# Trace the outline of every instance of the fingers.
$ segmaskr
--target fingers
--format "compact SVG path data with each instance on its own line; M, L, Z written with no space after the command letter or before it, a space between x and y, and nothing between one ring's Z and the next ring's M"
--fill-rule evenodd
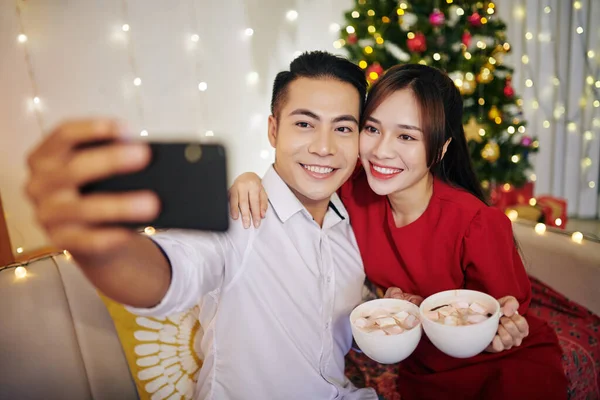
M522 340L525 336L519 329L512 319L507 317L502 317L500 321L501 325L508 333L512 337L513 345L518 346L521 344Z
M107 257L123 248L128 244L135 232L122 228L115 227L103 228L88 228L82 225L73 224L71 225L61 225L54 229L49 229L48 233L53 243L60 248L68 250L74 257L79 258L86 259L90 257Z
M246 229L250 227L250 216L249 193L247 192L238 193L238 198L239 208L242 218L243 225Z
M230 214L233 219L236 220L239 218L239 199L237 190L233 188L231 188L228 193L229 193L229 202Z
M510 319L514 323L524 339L526 337L529 335L529 326L527 320L522 316L518 314L514 314Z
M50 227L57 224L67 223L90 224L101 224L123 222L145 222L153 220L160 212L160 203L158 198L153 192L136 192L112 194L93 194L80 197L78 193L66 192L60 192L43 202L38 209L38 217L43 226Z
M502 351L505 349L500 337L497 334L492 341L492 342L486 349L486 351L493 353L497 353Z
M391 287L386 290L384 297L385 298L402 298L403 294L403 291L399 288L395 287Z
M498 328L498 332L497 336L499 336L503 346L503 350L507 350L513 347L514 343L513 338L510 334L505 328L504 326L500 325Z
M40 169L49 164L52 165L56 160L66 156L72 150L78 145L85 143L100 141L113 140L123 137L123 130L116 121L108 119L99 119L95 120L83 120L69 121L60 125L45 138L30 154L28 159L31 170Z
M252 188L249 193L249 200L251 215L255 228L258 228L262 219L261 214L260 196L260 192Z
M268 206L268 197L266 191L262 187L260 194L260 201L261 207L260 205L261 213L261 217L264 218L266 217L266 214Z
M500 304L502 313L507 317L511 317L517 312L519 307L519 303L518 302L514 296L506 296L499 299L497 300Z
M406 300L418 306L423 302L424 298L420 296L416 295L405 295L405 300Z

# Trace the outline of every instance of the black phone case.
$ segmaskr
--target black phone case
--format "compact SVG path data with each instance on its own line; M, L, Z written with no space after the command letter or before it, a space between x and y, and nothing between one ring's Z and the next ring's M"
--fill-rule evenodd
M146 226L152 226L157 229L172 228L191 229L222 232L227 230L229 226L228 193L226 154L224 146L216 144L181 143L150 143L152 159L148 167L140 172L112 177L106 180L91 183L81 189L81 193L104 192L121 192L139 190L152 190L159 196L161 203L161 213L155 220L137 224L123 223L119 225L135 228Z

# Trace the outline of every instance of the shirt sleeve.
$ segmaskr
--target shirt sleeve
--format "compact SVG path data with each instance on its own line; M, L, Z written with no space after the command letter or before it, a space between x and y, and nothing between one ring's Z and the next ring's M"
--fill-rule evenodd
M226 251L227 241L224 234L198 231L190 231L171 230L159 233L150 237L160 248L166 256L170 264L172 270L170 286L161 302L153 308L143 308L125 307L132 313L143 316L165 317L171 314L184 311L198 304L203 296L220 288L224 281L226 269Z
M483 207L472 220L463 240L462 264L465 274L465 288L484 292L494 297L499 298L510 295L515 297L520 304L519 313L525 314L531 300L531 285L514 238L511 221L501 210L491 207Z

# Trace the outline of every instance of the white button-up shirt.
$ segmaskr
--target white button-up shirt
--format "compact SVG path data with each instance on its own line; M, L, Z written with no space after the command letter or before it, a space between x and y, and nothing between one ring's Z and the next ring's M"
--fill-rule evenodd
M233 221L227 233L170 230L153 237L169 258L172 268L171 285L161 303L152 309L129 309L138 315L165 316L200 305L199 319L204 331L200 345L204 362L200 371L196 391L196 399L232 399L265 400L378 399L373 389L356 389L344 375L344 358L353 343L348 313L360 302L365 275L358 247L344 207L335 193L321 228L271 166L262 180L271 205L259 228L244 229L240 221Z

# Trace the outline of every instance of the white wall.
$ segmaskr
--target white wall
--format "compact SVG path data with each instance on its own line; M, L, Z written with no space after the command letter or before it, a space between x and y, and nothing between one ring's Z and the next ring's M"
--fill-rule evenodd
M64 119L92 115L112 116L124 119L134 131L148 130L149 137L198 136L203 138L207 129L214 132L214 139L228 144L231 178L248 169L263 174L274 157L265 134L272 80L277 72L287 68L297 50L320 49L334 51L332 44L338 35L329 31L331 23L343 23L343 10L351 6L352 0L226 0L220 1L164 0L85 0L19 1L24 31L29 39L21 44L17 39L21 29L14 1L1 0L0 7L0 188L13 247L27 250L46 244L46 239L34 221L31 208L21 190L26 176L25 155L42 137L44 133ZM42 125L38 124L32 101L36 95L40 98L39 109ZM288 10L297 10L298 18L292 23L285 18ZM33 78L28 75L25 51L30 54ZM250 85L246 79L251 72L258 73L258 82ZM200 92L197 85L201 81L207 82L208 90ZM143 79L140 87L132 85L136 75ZM250 37L244 34L245 28L252 28L255 34ZM131 26L127 34L121 29L125 22ZM201 39L196 43L190 39L195 32Z
M147 0L86 0L18 1L22 18L17 15L14 0L1 0L0 5L0 187L13 247L27 250L46 244L46 239L34 221L31 209L21 190L26 176L25 155L45 132L66 118L96 115L120 117L136 132L146 129L150 138L188 135L203 138L207 130L214 131L214 139L228 144L231 178L248 169L262 174L274 157L265 135L272 79L279 70L286 68L296 51L318 49L335 51L332 44L338 35L329 31L332 23L343 25L343 12L353 5L352 0ZM540 152L536 160L537 192L568 196L570 214L597 215L597 191L587 187L590 181L598 182L600 142L600 128L592 123L599 109L593 107L591 97L584 109L576 108L588 74L584 70L579 38L572 33L581 16L585 33L584 46L595 49L596 57L591 60L598 80L600 1L581 0L582 8L575 13L571 2L559 0L503 0L497 2L497 10L509 26L508 37L515 53L506 60L518 68L514 81L516 92L524 95L529 128L540 136ZM552 114L558 103L564 104L566 113L555 122ZM286 19L287 10L296 10L299 18L292 23ZM533 79L537 93L524 86L524 80ZM252 72L258 73L258 82L248 84L247 77ZM590 156L594 164L582 169L581 160ZM209 83L207 92L197 91L200 80ZM556 74L562 83L556 88L548 80ZM538 33L550 33L550 42L538 40ZM520 61L526 52L531 63L525 69ZM566 125L572 119L576 124L574 132L567 132ZM21 44L16 37L24 31L29 39ZM136 75L143 79L140 87L132 85ZM528 41L523 37L527 31L533 32L534 40ZM552 121L551 129L542 128L545 119ZM553 7L550 14L542 12L546 3ZM246 28L254 29L254 36L243 35ZM589 129L593 139L586 140L583 133ZM121 26L127 22L131 30L124 33ZM201 39L196 43L190 39L195 32ZM539 104L537 111L531 105L535 98ZM32 101L34 95L41 100L37 106Z

